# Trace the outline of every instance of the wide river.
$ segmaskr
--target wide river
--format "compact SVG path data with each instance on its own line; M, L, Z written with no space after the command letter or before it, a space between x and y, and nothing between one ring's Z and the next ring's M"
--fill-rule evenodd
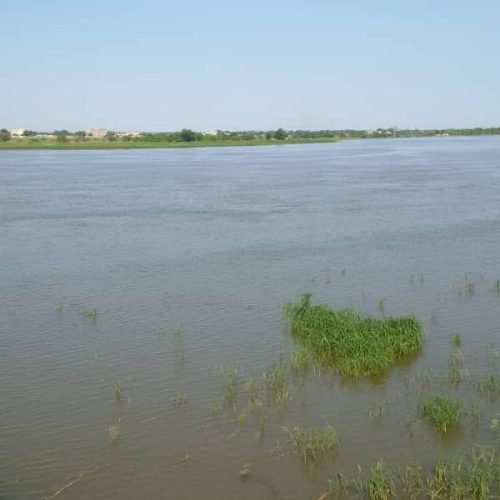
M489 423L499 408L476 393L474 377L455 391L483 407L479 424L464 423L454 437L443 439L423 420L416 438L406 425L418 417L418 397L414 390L422 373L447 371L453 332L461 331L468 376L477 377L496 369L500 351L500 171L500 137L347 141L333 144L209 149L60 152L0 152L0 499L74 499L316 499L327 489L327 480L340 471L351 474L382 456L389 464L415 457L429 464L439 455L469 449L472 443L492 441ZM289 376L291 400L285 407L254 416L243 395L243 380L269 370L282 358L287 362L294 347L281 314L284 304L312 291L314 301L377 315L416 313L425 323L426 335L423 352L392 371L384 382L350 382L317 368L304 378ZM321 427L332 423L339 432L339 450L314 466L305 466L289 446L287 429ZM232 408L225 401L219 365L238 368L238 405ZM120 400L115 397L115 384L119 384Z

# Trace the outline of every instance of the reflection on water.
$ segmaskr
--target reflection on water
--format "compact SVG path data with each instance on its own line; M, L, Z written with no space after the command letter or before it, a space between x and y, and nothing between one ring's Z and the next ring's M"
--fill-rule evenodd
M67 486L60 498L249 498L318 498L337 470L348 474L382 456L390 463L416 456L426 464L440 454L454 453L494 437L488 425L497 410L494 402L477 391L477 381L486 374L498 373L500 296L494 285L500 277L500 139L495 137L362 141L317 145L256 148L88 152L2 152L0 159L0 404L0 497L7 498L44 498ZM426 322L426 339L421 356L395 368L385 382L343 380L315 366L303 376L288 375L289 402L281 406L265 403L265 410L254 411L244 390L245 379L271 372L281 357L288 362L294 347L281 318L282 305L312 291L314 300L378 315L415 313ZM442 437L419 415L418 404L427 393L453 392L463 399L472 416L473 403L481 406L479 419L465 418L458 431ZM305 467L288 446L286 429L321 427L333 424L340 434L337 453L313 467ZM458 330L464 355L456 387L448 384L454 335ZM236 367L235 402L226 401L219 366Z

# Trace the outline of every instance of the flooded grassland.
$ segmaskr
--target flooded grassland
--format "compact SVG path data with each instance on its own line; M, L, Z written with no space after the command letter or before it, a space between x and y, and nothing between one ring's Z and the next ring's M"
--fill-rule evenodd
M395 140L245 149L81 152L3 152L0 156L0 444L0 499L68 498L268 499L368 498L486 498L498 495L500 439L500 138L485 137Z

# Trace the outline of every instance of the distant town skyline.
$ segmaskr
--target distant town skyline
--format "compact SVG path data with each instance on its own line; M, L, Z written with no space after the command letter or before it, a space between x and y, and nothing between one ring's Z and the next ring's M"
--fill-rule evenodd
M197 0L187 4L149 0L139 3L128 0L103 2L90 0L83 6L69 2L38 2L27 0L21 3L5 2L0 7L0 33L6 50L2 57L0 128L41 130L101 128L111 130L171 131L186 128L197 130L272 130L281 127L290 130L405 128L459 128L499 126L500 102L497 98L500 79L497 51L500 44L500 4L493 0L407 3L390 0L353 2L334 0L255 2L240 4L223 0L204 2Z

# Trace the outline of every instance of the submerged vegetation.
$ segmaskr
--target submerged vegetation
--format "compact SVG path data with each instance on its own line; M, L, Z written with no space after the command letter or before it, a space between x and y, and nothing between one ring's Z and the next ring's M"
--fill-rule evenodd
M408 402L408 409L397 416L407 425L406 438L417 444L430 432L435 434L431 426L422 426L426 420L442 433L448 433L459 425L467 432L486 432L494 436L485 448L477 446L469 455L442 458L428 457L422 462L416 460L395 466L389 459L390 455L375 460L373 455L354 470L355 463L350 464L352 476L334 469L326 491L318 498L366 498L384 500L396 498L471 499L498 498L500 493L500 415L493 406L500 393L500 378L495 370L499 352L495 350L489 352L492 363L486 372L484 363L462 349L462 333L452 329L447 335L450 349L448 358L443 358L438 368L423 365L415 375L404 369L398 393L386 391L389 385L386 380L361 381L342 378L383 375L399 360L419 351L423 340L423 325L415 316L385 317L385 299L379 301L377 317L366 317L353 310L336 310L326 305L312 305L310 294L305 294L299 302L289 304L285 309L291 331L298 342L295 351L289 355L281 354L276 362L263 371L248 374L238 361L216 366L219 377L219 400L211 405L212 421L204 427L204 436L209 435L209 430L220 423L233 426L226 439L251 439L265 447L265 438L282 432L284 447L278 439L269 454L273 458L291 455L310 471L319 465L318 475L329 466L350 463L335 459L339 445L339 434L334 426L310 428L294 411L300 406L308 412L311 399L307 384L326 383L334 387L349 386L355 392L366 383L373 391L368 402L368 420L373 421L373 429L400 409L398 401ZM168 400L179 407L178 418L184 418L196 405L196 393L188 397L184 391L176 390ZM254 466L244 462L239 471L240 479L249 481L260 480L257 461ZM119 420L108 428L108 441L116 452L120 451L121 432ZM184 342L185 329L180 327L165 332L172 334L174 350ZM114 380L115 402L120 402L130 389L123 393L122 382ZM78 310L81 315L94 321L101 309ZM477 403L467 398L472 389L478 399L483 395L484 414ZM192 462L191 455L186 454L176 465ZM286 409L291 407L294 421L289 423ZM391 380L397 379L401 373L398 369ZM436 456L440 457L441 448L437 447ZM335 370L321 370L325 365ZM116 405L117 409L126 410L122 405ZM347 450L350 443L342 442ZM474 372L474 363L480 369Z
M496 399L500 394L500 377L494 374L491 374L481 380L478 384L479 391L483 394L488 395L492 399Z
M116 401L120 401L121 400L122 392L122 385L120 381L116 381L114 384L115 394L115 399Z
M440 460L431 468L427 471L419 462L413 462L401 467L397 470L393 470L386 466L383 460L378 460L369 469L368 474L363 474L361 467L358 468L358 475L355 479L351 480L341 473L337 472L335 478L328 480L328 491L319 498L367 498L371 500L386 500L400 498L417 499L424 498L448 500L466 500L470 499L485 500L492 498L498 498L500 483L500 464L495 449L475 447L469 455L460 457L456 459Z
M93 309L82 309L81 313L83 317L84 317L95 322L97 318L98 312L96 308L91 308Z
M120 425L118 422L117 424L113 424L108 427L108 434L109 442L113 444L117 442L119 440L121 431L120 429Z
M418 351L423 341L423 327L421 322L413 316L375 318L362 316L355 311L347 310L335 310L326 305L312 305L310 301L311 294L305 294L298 303L290 303L285 309L293 335L312 349L320 362L330 365L334 365L341 374L352 377L382 375L400 359Z

